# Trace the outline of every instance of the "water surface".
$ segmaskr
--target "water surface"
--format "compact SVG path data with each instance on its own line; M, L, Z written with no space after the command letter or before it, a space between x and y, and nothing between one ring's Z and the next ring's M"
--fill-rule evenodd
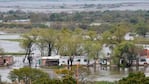
M0 0L0 11L7 12L5 11L14 10L22 10L28 12L49 12L47 13L52 12L65 12L82 11L93 11L114 10L138 10L140 9L145 10L149 10L149 0ZM83 7L81 6L85 4L95 4L93 5L102 4L120 4L122 5L114 8L106 7L105 7L102 9L91 8L93 9L91 10L89 10L85 8L81 8ZM65 7L63 9L63 6L67 6Z

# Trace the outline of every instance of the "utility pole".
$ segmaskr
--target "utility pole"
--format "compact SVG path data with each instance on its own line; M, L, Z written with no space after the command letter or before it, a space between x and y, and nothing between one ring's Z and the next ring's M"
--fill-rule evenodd
M1 74L0 77L0 84L2 83L1 78Z
M77 63L77 69L76 78L76 82L77 80L76 84L79 84L79 63Z

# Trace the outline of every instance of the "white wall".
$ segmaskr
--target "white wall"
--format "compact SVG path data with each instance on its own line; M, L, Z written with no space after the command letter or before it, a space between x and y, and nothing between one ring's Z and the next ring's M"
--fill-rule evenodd
M75 56L73 60L73 65L77 65L79 63L81 65L87 65L88 61L87 62L87 57L83 56ZM69 58L69 56L61 56L59 61L60 63L60 65L67 65L67 62ZM95 62L92 60L91 59L89 63L92 64ZM80 61L79 62L79 60L80 60ZM70 63L69 62L69 64L70 64Z

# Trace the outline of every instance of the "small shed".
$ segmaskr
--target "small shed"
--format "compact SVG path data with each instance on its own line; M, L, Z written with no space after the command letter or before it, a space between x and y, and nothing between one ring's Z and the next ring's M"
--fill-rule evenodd
M46 56L41 58L41 66L55 66L59 65L59 62L60 56L58 55L54 56Z
M72 57L73 59L72 65L77 65L79 63L81 65L91 65L95 62L91 59L87 59L89 58L86 56L74 56ZM61 56L59 61L59 65L68 65L68 61L70 58L70 56ZM70 63L69 62L69 64L70 64Z
M13 56L0 56L0 64L1 66L6 64L7 63L9 65L13 64L14 62Z

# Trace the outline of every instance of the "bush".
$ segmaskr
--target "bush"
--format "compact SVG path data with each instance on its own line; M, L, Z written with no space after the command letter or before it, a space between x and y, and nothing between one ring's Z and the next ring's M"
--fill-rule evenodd
M58 74L70 75L73 75L75 73L73 71L66 69L58 69L54 71Z
M134 72L136 73L131 73L127 76L129 77L125 77L118 81L120 82L117 84L149 84L149 77L145 77L145 74L141 72Z
M44 79L49 79L49 77L48 73L41 71L43 70L28 67L22 67L24 68L16 69L12 70L9 74L9 76L8 76L10 80L14 81L18 80L19 81L23 80L25 83L29 83L30 81L35 82L41 79L41 78Z
M105 81L101 81L99 82L94 83L96 84L114 84L116 83Z
M63 84L76 84L76 80L71 76L65 76L63 79Z
M48 79L42 78L32 83L33 84L63 84L61 80L55 79Z

